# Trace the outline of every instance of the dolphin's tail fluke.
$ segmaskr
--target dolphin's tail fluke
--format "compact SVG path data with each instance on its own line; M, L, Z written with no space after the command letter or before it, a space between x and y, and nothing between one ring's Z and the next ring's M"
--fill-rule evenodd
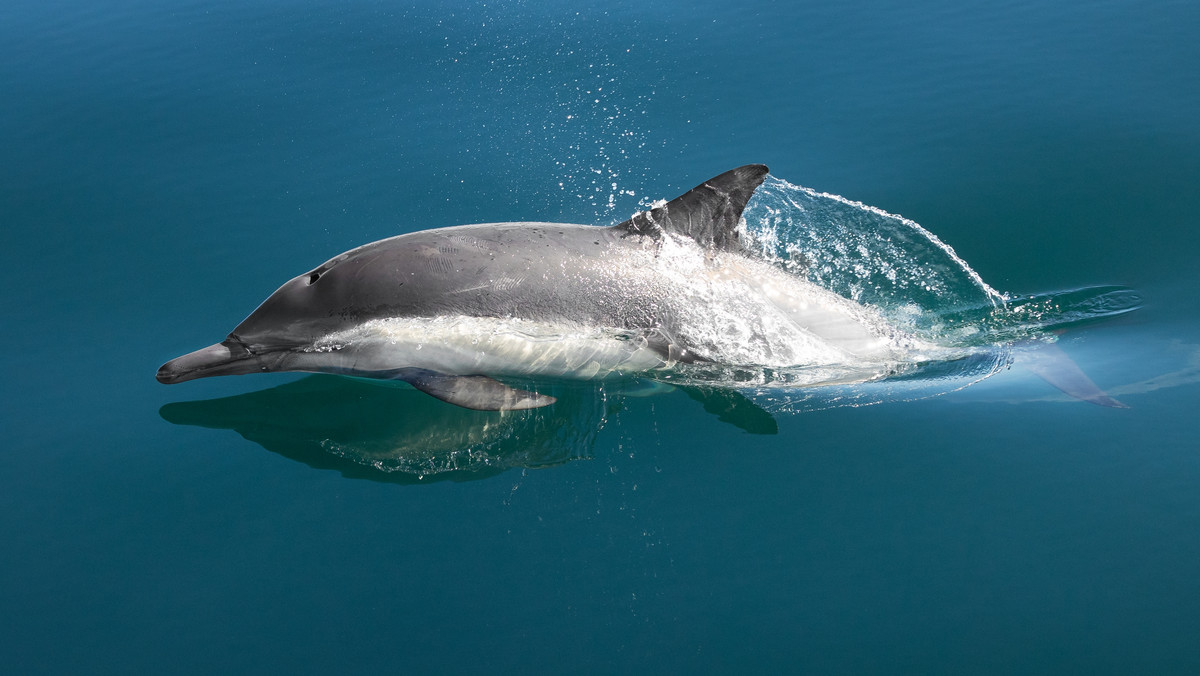
M1098 405L1115 408L1130 408L1126 404L1110 396L1095 384L1069 356L1055 343L1031 343L1029 351L1022 354L1021 362L1032 372L1071 397Z

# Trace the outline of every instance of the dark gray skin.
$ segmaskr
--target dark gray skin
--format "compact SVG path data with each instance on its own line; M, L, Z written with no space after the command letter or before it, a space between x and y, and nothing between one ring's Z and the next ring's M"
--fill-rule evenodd
M282 285L221 342L170 361L158 369L157 380L169 384L203 377L281 371L327 371L403 379L438 398L471 408L494 409L527 408L551 403L554 399L507 387L483 374L442 374L425 369L401 368L366 373L346 365L317 363L304 349L333 332L374 319L405 317L509 317L539 321L561 321L639 331L665 361L691 361L686 338L675 334L670 290L644 265L666 233L684 236L714 250L740 251L735 228L746 203L768 173L764 165L747 165L720 175L667 204L612 227L537 223L471 225L417 232L382 240L348 251Z

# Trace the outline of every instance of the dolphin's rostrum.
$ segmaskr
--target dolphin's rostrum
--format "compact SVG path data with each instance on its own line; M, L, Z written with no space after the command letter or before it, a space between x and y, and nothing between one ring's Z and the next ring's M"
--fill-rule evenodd
M554 398L504 385L492 376L595 378L609 374L653 371L680 363L835 364L860 359L879 364L904 341L868 309L777 269L746 251L736 229L744 207L769 170L764 165L746 165L719 175L675 199L611 227L546 223L505 223L449 227L396 236L353 249L285 283L219 343L169 361L158 370L158 381L170 384L207 376L289 371L320 372L402 380L439 399L468 408L494 410L533 408L553 403Z

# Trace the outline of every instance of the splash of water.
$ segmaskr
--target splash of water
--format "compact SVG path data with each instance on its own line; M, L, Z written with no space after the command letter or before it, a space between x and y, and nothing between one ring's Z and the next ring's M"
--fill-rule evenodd
M946 346L983 346L1028 339L1041 334L1123 314L1140 306L1140 295L1125 287L1103 286L1025 296L1004 295L990 286L948 245L914 221L843 197L798 186L769 175L744 211L743 233L752 250L777 266L858 303L881 310L892 323L924 339Z
M763 256L823 287L863 304L893 310L911 306L926 310L1001 305L1004 297L988 285L951 248L916 222L843 197L798 186L769 175L744 212L745 231L754 249Z

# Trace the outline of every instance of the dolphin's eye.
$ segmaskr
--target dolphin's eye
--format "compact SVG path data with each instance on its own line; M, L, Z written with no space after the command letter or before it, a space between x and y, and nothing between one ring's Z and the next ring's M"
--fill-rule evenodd
M312 284L316 283L321 276L322 272L320 271L314 271L308 275L307 284L311 286Z

